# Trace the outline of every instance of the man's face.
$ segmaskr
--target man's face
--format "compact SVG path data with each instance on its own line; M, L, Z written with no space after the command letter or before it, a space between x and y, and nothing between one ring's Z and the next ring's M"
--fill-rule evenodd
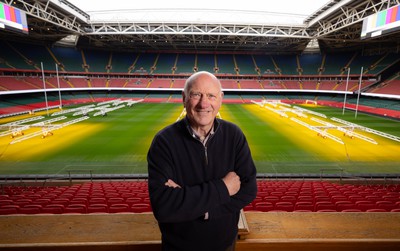
M215 79L210 76L206 75L199 75L196 79L192 85L188 92L187 98L183 92L183 100L186 111L192 127L195 129L199 128L203 128L210 129L217 114L221 106L223 94L220 89L218 83Z

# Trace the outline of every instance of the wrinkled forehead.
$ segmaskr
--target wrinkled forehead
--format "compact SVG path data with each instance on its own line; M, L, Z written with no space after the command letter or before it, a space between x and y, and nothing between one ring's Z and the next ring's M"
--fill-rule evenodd
M193 79L188 87L189 92L193 92L212 93L217 93L221 91L221 87L220 83L218 79L211 75L206 74L202 74L197 76Z

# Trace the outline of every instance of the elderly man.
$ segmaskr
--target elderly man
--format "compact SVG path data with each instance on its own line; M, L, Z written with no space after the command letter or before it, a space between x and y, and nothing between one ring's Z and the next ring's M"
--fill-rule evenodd
M240 129L232 123L216 118L222 103L223 94L220 82L213 74L206 72L197 72L187 79L182 95L187 114L185 118L161 130L154 138L148 153L149 192L152 208L162 234L162 250L187 251L217 251L234 250L237 236L240 210L251 202L255 197L257 192L256 179L256 170L246 138Z

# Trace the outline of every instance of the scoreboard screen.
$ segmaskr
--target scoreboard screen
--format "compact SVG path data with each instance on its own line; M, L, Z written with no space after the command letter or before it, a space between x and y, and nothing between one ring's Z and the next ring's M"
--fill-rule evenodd
M375 37L387 34L400 30L400 14L399 5L387 9L379 12L369 16L364 19L362 29L361 35L361 39L372 38L370 37Z
M25 12L21 10L5 4L4 3L0 3L0 28L28 34L28 26L27 21L26 14Z

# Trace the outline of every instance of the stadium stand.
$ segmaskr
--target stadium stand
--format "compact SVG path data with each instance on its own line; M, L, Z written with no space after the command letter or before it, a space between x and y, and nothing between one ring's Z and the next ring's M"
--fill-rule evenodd
M195 54L192 54L180 53L178 54L177 55L177 59L178 57L176 64L175 74L192 73L194 72L194 68L196 65L197 64L196 61L197 58Z
M221 80L222 89L224 90L225 89L240 89L239 86L239 85L238 81L234 80Z
M78 49L54 46L50 48L40 45L29 45L18 42L13 44L3 41L3 46L1 50L3 59L2 68L9 68L29 70L39 70L42 62L45 70L55 70L55 62L59 65L61 71L66 72L117 73L137 72L159 74L171 74L174 67L177 74L193 72L193 66L200 70L206 70L214 72L217 68L219 73L225 74L258 75L280 74L285 75L324 75L343 75L349 66L352 74L358 74L362 66L365 74L378 74L398 60L398 53L389 53L382 55L365 55L358 53L345 52L339 53L292 55L246 55L230 53L221 54L203 53L199 54L185 53L125 53L92 49Z
M216 61L216 66L218 69L218 73L222 73L228 75L236 75L237 73L238 72L234 70L237 69L239 72L239 69L235 63L236 62L234 56L232 55L217 54L215 55Z
M151 211L146 182L116 181L114 182L90 182L68 186L52 186L48 187L3 185L0 201L0 214L20 214L51 213L58 214L79 211L83 213L89 213L99 206L109 213L122 212L129 212L134 213ZM373 185L339 184L330 182L314 181L258 181L258 192L257 197L250 205L246 206L245 211L259 211L263 212L276 211L283 211L290 212L300 210L308 210L312 212L329 209L338 212L343 212L348 209L357 209L363 212L376 209L387 212L400 208L400 185ZM34 207L34 210L27 209ZM4 209L14 209L10 211Z
M135 64L133 68L133 72L142 73L148 73L152 72L152 68L154 65L156 57L157 59L157 54L155 53L146 53L145 55L141 54L138 54L137 59L136 61L135 59Z
M281 55L279 56L272 56L272 59L275 64L276 64L277 68L281 69L282 74L287 75L297 75L299 74L297 70L298 68L297 61L296 63L297 56L289 55Z
M248 55L236 54L238 55L234 55L234 57L239 74L244 75L250 75L259 74L259 72L257 72L257 69L254 61L254 57L252 55Z
M320 54L307 54L309 55L300 56L299 59L300 68L302 69L302 75L319 75L320 72L318 70L321 68L322 58Z
M154 79L149 86L149 87L154 88L170 88L172 84L170 80L168 79Z
M185 81L186 80L180 79L172 79L172 87L174 88L178 88L183 89Z
M51 51L54 56L60 64L60 70L64 71L75 72L84 72L82 57L80 50L73 48L55 47L51 47ZM54 67L50 65L44 65L45 69L47 69L47 67Z
M277 72L277 68L274 64L271 57L267 56L258 55L254 55L253 57L256 65L258 69L259 69L261 74L266 75L272 75L279 74L278 70Z
M195 67L196 67L198 71L207 71L212 72L214 73L216 69L215 54L196 54L196 62Z
M22 80L22 78L8 77L2 77L0 78L1 88L6 91L17 90L23 90L36 89L39 87L35 86L34 86Z
M110 61L110 57L111 53L106 51L89 50L86 50L82 51L82 56L84 60L84 65L86 65L88 69L84 69L90 72L99 72L97 73L107 72L107 66L110 65L111 67Z
M324 63L322 67L323 71L321 72L325 75L329 75L330 74L335 75L342 74L344 68L349 65L353 56L355 56L350 53L334 53L325 55L325 58Z
M259 191L257 197L245 210L239 223L239 237L236 250L264 250L270 248L277 250L301 250L374 250L384 248L392 251L400 245L398 237L400 215L396 213L400 208L400 186L396 184L372 184L368 185L348 184L320 181L277 181L259 180L258 185ZM160 250L160 234L149 204L146 181L97 181L93 182L74 183L70 185L56 184L45 186L36 186L30 183L24 186L12 184L3 186L0 201L0 224L7 227L7 231L0 231L0 249L15 250L35 250L58 249L75 251L83 249L88 250Z
M384 82L372 90L371 93L389 94L392 95L400 95L400 77L396 77L398 78L391 79L385 82Z
M153 74L171 74L173 69L175 66L175 65L177 54L165 53L158 55L157 61L155 65L155 69L153 70Z
M240 84L241 89L258 89L263 88L263 86L259 81L251 80L242 80L241 79Z
M126 99L143 99L147 102L182 102L181 90L188 75L196 71L203 70L217 73L226 92L224 103L249 103L253 100L278 99L285 103L300 104L306 100L314 100L323 105L342 108L344 91L349 91L348 109L355 109L360 70L363 66L362 94L376 94L376 97L362 97L358 109L363 112L400 119L400 80L398 70L399 54L394 52L364 53L364 50L322 51L311 53L266 53L262 50L253 53L251 49L245 52L186 50L147 50L140 48L123 52L104 47L100 50L89 47L59 47L55 45L0 40L0 89L1 95L0 114L26 113L45 106L43 98L34 93L43 89L41 70L42 63L45 71L45 86L48 91L49 106L58 106L58 97L54 91L59 83L63 93L64 106L119 98ZM257 198L245 207L239 225L239 239L236 250L400 250L399 232L400 188L398 184L350 184L310 180L259 180ZM150 205L146 181L83 181L69 185L62 184L41 186L36 183L27 185L2 184L0 199L0 225L5 227L0 233L0 250L7 250L132 250L160 250L160 235ZM393 75L379 83L382 73ZM350 80L346 89L347 69L351 69ZM55 78L55 65L59 67L60 79Z

